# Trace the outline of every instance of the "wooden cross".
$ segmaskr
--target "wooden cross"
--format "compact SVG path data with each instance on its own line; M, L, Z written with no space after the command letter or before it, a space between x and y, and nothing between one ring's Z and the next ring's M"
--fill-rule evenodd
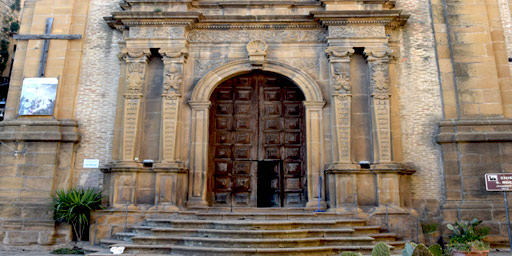
M47 18L46 23L45 33L41 35L20 34L14 36L14 39L21 40L44 40L44 42L40 60L38 73L38 77L44 77L48 54L50 40L55 39L66 40L81 39L83 35L77 34L71 34L65 35L67 34L52 35L51 32L53 24L53 18Z

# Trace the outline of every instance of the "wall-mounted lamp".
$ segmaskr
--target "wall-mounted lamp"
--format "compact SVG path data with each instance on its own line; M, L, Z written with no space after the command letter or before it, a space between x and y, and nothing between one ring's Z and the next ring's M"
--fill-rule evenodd
M370 169L371 167L370 162L368 161L360 161L359 164L362 169Z
M154 161L149 159L145 159L144 161L143 159L143 167L150 168L152 168L154 163Z

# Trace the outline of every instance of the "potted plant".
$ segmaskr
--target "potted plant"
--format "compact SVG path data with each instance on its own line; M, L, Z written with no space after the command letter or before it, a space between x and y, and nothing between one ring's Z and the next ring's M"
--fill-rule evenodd
M473 256L487 256L490 248L489 245L484 242L483 239L489 232L489 228L477 228L478 225L482 223L482 221L475 218L474 220L468 221L455 222L455 225L448 224L447 228L453 232L453 234L448 245L448 247L452 252L454 256L464 256L468 255Z
M101 202L101 192L95 189L73 188L68 191L62 190L57 190L56 194L53 198L54 220L69 223L72 227L75 236L78 241L82 241L84 230L89 227L90 213L96 210L103 209Z

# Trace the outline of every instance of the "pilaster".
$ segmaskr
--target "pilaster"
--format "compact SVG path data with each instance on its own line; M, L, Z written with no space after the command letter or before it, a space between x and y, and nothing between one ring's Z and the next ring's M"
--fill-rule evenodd
M127 72L126 73L126 86L124 96L123 140L122 138L123 147L121 159L123 161L133 161L135 157L136 143L136 137L139 129L141 102L146 70L150 54L149 49L134 49L126 48L121 52L121 57L126 63Z
M392 163L392 159L391 123L390 102L389 73L389 59L391 52L386 48L380 49L365 49L365 54L367 55L370 72L370 86L372 101L371 99L373 121L373 129L374 153L375 163Z
M326 208L325 195L325 176L322 179L324 166L322 153L323 149L323 143L322 112L325 102L309 101L304 101L306 116L306 129L307 139L306 143L308 160L307 165L308 195L308 202L306 206L308 208L317 208L320 204L320 208Z
M189 103L192 109L192 138L190 156L189 194L187 205L190 207L204 207L208 205L207 198L207 175L208 143L209 115L209 109L212 104L208 101L190 101Z
M347 164L351 163L351 120L352 90L350 75L350 59L355 50L351 48L333 47L328 47L327 52L330 61L331 83L331 91L333 106L332 122L334 127L335 140L334 161L333 165L340 164Z
M162 111L163 119L161 133L162 142L161 158L164 163L176 163L179 158L177 155L177 142L176 138L178 133L178 125L182 90L184 73L184 65L188 56L186 49L180 48L170 48L166 49L162 49L158 52L162 55L164 66L163 92L162 95L163 99L162 106Z

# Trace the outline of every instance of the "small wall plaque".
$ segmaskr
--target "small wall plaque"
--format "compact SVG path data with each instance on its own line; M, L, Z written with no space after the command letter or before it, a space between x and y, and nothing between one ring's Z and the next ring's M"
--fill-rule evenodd
M99 168L99 159L84 159L83 168Z

